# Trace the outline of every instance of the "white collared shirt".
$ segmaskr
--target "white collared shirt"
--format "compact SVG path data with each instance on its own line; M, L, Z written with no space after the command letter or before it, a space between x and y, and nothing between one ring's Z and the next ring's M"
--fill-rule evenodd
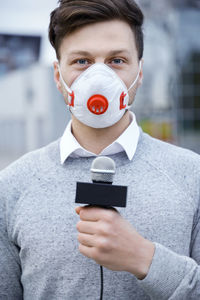
M140 131L139 130L134 113L130 112L132 120L130 124L124 132L111 144L104 149L103 149L101 153L97 155L85 149L81 146L73 135L71 131L71 120L68 124L60 141L60 152L61 164L63 164L68 157L78 158L76 157L89 157L93 156L95 157L105 155L110 155L125 151L129 159L132 160L136 150L139 138Z

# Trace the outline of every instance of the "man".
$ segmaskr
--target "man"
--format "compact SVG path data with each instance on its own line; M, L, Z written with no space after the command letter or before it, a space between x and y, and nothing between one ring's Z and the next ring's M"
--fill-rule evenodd
M200 299L200 291L199 210L200 188L200 160L198 155L186 150L161 142L146 135L138 128L134 114L128 110L134 99L137 89L142 83L143 72L142 68L143 42L142 28L143 16L141 11L133 0L60 0L60 6L52 12L49 33L50 40L56 51L58 62L54 62L54 72L57 88L62 94L72 113L72 120L68 125L61 139L43 148L26 155L0 173L1 200L0 205L0 251L0 280L0 299L98 299L100 291L100 278L98 264L104 267L104 299ZM118 210L90 207L76 207L74 202L76 185L76 181L90 181L90 167L94 157L99 155L111 156L116 164L115 184L128 185L127 208Z

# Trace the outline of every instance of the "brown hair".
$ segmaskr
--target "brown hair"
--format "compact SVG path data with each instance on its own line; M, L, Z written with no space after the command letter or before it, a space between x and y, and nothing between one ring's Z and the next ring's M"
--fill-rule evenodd
M59 0L59 5L56 9L52 11L50 18L49 31L49 39L56 52L57 58L60 59L59 48L63 38L68 34L70 34L79 28L89 24L117 19L122 20L128 23L133 31L135 35L136 46L139 60L142 58L144 45L143 44L143 34L142 27L144 18L143 14L141 10L134 0Z

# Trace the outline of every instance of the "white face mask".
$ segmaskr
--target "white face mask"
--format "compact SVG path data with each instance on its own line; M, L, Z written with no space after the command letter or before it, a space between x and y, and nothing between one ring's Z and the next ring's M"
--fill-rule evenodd
M81 122L89 127L98 128L105 128L113 125L121 119L125 112L131 106L128 106L129 98L128 92L136 83L138 79L141 68L141 60L140 62L137 77L128 89L124 83L112 69L103 63L97 63L88 68L79 76L76 79L73 83L70 88L64 83L59 66L59 70L61 81L68 93L68 104L73 115Z

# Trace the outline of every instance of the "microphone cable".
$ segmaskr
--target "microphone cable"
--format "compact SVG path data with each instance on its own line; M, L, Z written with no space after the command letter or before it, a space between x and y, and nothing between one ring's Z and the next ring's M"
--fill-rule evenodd
M104 284L103 275L103 268L104 267L100 266L100 275L101 283L100 296L100 300L103 300L103 288Z

